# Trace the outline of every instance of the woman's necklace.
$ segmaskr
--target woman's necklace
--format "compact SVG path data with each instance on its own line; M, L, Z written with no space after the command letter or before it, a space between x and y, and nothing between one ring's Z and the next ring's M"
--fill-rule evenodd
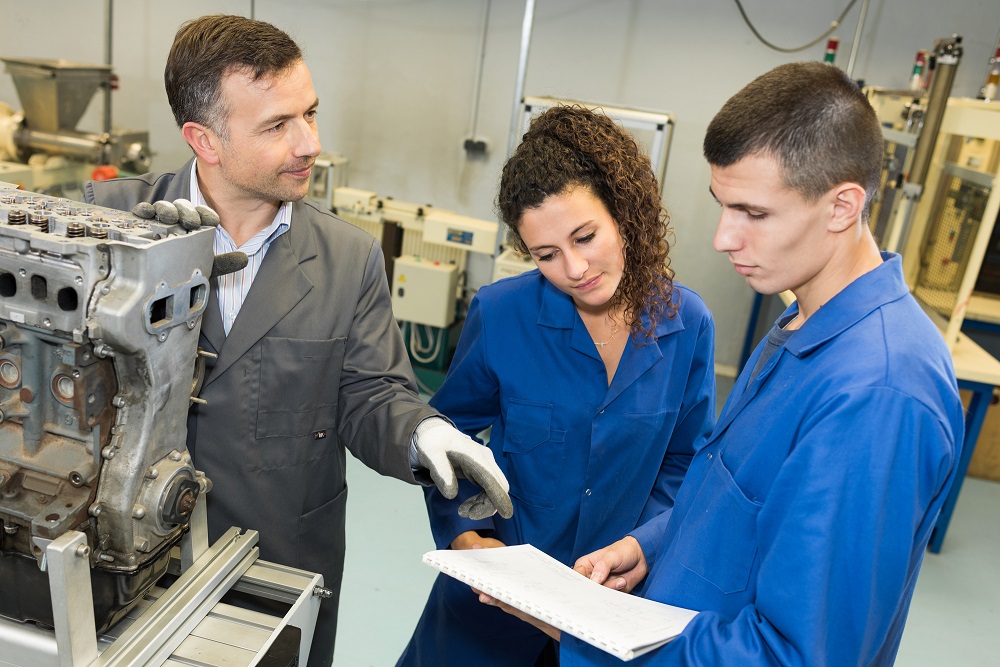
M605 340L601 341L593 340L596 346L602 349L608 344L609 344L614 337L620 330L620 326L616 323L612 332L609 337Z

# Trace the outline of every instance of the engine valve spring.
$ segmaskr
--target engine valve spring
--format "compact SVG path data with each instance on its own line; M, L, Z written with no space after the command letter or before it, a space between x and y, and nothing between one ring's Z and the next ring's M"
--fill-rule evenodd
M32 212L28 217L28 224L30 224L38 227L41 232L47 233L50 228L49 218L46 214L38 212Z

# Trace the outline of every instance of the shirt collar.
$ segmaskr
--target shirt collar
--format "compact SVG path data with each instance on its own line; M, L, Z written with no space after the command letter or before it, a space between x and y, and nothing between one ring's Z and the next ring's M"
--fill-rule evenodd
M280 206L272 223L266 228L267 232L264 236L263 242L268 242L285 231L290 227L292 202L284 201ZM190 201L195 205L208 205L199 187L197 175L197 159L192 161L189 189ZM219 225L216 229L216 235L225 239L228 243L232 244L231 236Z

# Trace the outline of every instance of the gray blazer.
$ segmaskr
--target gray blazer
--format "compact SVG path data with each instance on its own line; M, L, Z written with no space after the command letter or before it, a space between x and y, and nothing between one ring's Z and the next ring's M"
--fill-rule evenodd
M336 596L322 605L327 627L332 607L334 628L344 561L346 496L345 447L370 468L411 483L415 481L408 461L409 441L418 422L437 413L420 399L402 338L393 316L381 248L370 235L305 200L294 203L290 229L271 244L245 302L229 333L225 336L214 285L202 324L200 346L219 357L208 361L201 396L208 404L192 406L188 423L188 445L198 469L205 472L215 485L207 496L210 539L214 541L232 525L260 532L260 554L263 559L321 573ZM87 202L128 211L138 202L189 198L191 161L177 173L155 174L85 184Z

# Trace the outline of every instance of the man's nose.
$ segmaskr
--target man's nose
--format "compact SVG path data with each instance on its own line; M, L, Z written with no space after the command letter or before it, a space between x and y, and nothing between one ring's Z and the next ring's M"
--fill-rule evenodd
M715 250L722 253L734 251L739 248L739 239L738 227L733 219L733 212L723 208L713 242L713 246Z
M321 146L318 135L318 129L313 125L304 122L299 125L295 138L295 143L293 147L293 151L297 157L317 157L321 151Z

